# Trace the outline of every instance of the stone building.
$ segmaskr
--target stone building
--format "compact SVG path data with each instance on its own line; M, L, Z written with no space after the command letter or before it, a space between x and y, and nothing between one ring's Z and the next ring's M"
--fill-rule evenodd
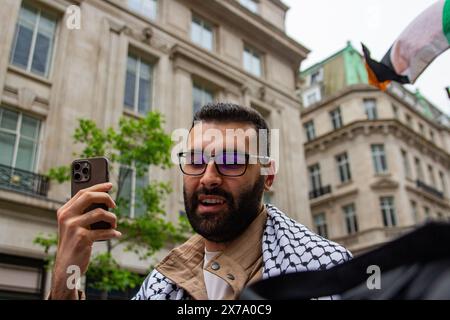
M303 104L301 118L306 139L304 147L308 173L310 206L316 231L344 245L354 253L359 254L395 237L428 219L450 219L450 119L418 92L413 93L394 82L385 93L368 85L367 76L362 57L349 43L345 48L321 62L314 65L302 72L299 94Z
M50 276L43 268L43 250L32 241L40 233L56 232L55 212L70 196L70 184L49 184L44 175L50 168L71 163L74 151L79 151L81 146L73 144L72 135L80 117L92 119L103 128L117 125L120 116L140 117L150 110L159 110L165 115L167 131L190 126L194 110L207 102L217 100L235 102L258 109L274 128L280 129L280 164L278 177L272 191L265 197L306 226L311 224L307 192L300 114L296 88L299 66L309 53L307 49L287 36L285 30L285 18L288 7L279 0L3 0L0 12L0 181L0 298L40 298L49 287ZM174 190L167 202L166 208L170 218L175 220L183 206L181 187L181 172L175 167L169 171L153 170L150 178L171 181ZM136 272L145 273L149 264L119 250L116 255L122 265ZM133 175L129 182L129 200L136 203L136 186L147 183ZM130 216L139 215L138 210L130 209ZM77 26L78 9L82 23ZM101 251L102 243L95 247Z

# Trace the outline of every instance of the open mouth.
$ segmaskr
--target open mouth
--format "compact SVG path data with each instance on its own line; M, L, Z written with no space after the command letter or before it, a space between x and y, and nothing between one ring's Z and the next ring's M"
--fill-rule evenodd
M207 212L213 212L213 211L222 209L222 207L226 205L226 201L224 198L217 196L210 196L200 195L199 198L199 211L200 213Z
M209 206L220 205L225 203L225 201L220 199L207 199L200 201L200 205L201 204L205 206Z

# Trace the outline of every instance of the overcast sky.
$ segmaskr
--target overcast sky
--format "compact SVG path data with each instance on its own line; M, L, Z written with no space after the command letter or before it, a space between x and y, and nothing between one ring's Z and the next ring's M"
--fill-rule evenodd
M373 58L380 61L394 41L413 19L436 0L300 0L283 0L290 8L287 15L287 34L312 51L307 59L302 65L302 70L340 50L346 46L347 41L351 41L354 47L361 52L360 42L363 42L371 51ZM450 116L450 101L444 89L446 86L450 86L450 50L448 50L435 60L418 79L414 85L406 86L413 91L417 88L432 102Z

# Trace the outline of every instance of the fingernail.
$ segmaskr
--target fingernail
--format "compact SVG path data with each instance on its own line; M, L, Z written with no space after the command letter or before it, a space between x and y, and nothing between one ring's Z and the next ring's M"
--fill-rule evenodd
M116 235L117 237L121 237L122 235L123 234L119 231L116 231Z

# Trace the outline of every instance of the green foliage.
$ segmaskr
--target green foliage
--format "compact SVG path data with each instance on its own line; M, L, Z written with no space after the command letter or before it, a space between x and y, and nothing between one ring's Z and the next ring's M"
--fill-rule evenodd
M54 180L58 182L58 183L62 183L66 181L70 180L70 167L66 166L60 166L62 167L51 168L47 174L48 177L52 180Z
M171 137L163 129L163 116L157 112L151 112L142 118L121 117L117 128L100 129L93 120L81 119L73 137L75 142L84 146L81 152L75 156L79 158L87 158L101 156L106 156L110 161L110 176L118 178L112 181L115 185L112 193L117 195L115 201L117 205L114 211L118 218L118 229L124 234L120 239L108 242L108 251L92 258L88 271L88 277L93 280L93 288L104 291L121 290L134 287L141 281L140 277L119 266L112 255L112 249L119 244L124 244L124 249L135 253L142 259L150 257L157 251L167 246L171 246L185 240L188 234L192 233L188 220L182 216L176 225L167 220L166 213L163 204L168 194L172 191L168 182L153 181L146 186L136 190L145 209L145 213L134 218L129 218L129 210L130 200L123 193L124 176L119 179L119 173L115 172L122 166L134 168L137 177L142 177L147 174L150 166L158 167L165 169L171 167L171 160L170 153L172 145ZM70 179L70 167L59 167L50 169L48 176L57 183L62 183ZM49 253L51 247L57 244L56 236L47 238L40 236L34 240Z
M45 261L45 265L46 269L50 269L53 265L55 257L54 254L50 254L50 249L55 246L56 246L58 242L57 235L55 234L46 234L48 235L39 234L33 241L33 243L42 246L46 255Z
M109 252L98 254L91 260L88 271L86 275L89 279L93 279L89 286L95 289L108 292L115 290L119 291L123 291L129 288L134 288L143 282L143 278L137 274L127 270L121 267Z

